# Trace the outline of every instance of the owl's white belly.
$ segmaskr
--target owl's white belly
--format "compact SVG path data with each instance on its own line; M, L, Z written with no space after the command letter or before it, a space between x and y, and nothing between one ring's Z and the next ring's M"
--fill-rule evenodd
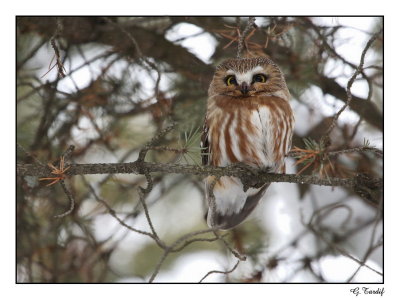
M242 182L238 178L234 177L229 177L225 176L220 178L220 182L221 186L214 187L214 192L216 207L216 211L220 213L229 215L239 213L245 204L247 197L255 194L261 189L250 188L244 193Z

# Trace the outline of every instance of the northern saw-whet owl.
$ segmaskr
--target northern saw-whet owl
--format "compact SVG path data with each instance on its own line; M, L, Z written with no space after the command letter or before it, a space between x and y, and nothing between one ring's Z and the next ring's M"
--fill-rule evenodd
M202 161L203 165L226 166L237 163L248 165L255 168L267 169L270 173L285 173L285 157L291 146L294 123L294 118L292 110L289 104L290 95L283 75L276 63L265 57L228 59L217 67L208 91L207 111L204 125L201 145L203 154ZM229 229L241 223L253 210L263 196L270 183L267 183L259 188L250 188L244 191L242 182L236 177L223 176L216 180L214 176L210 176L205 179L207 204L210 200L208 193L210 185L214 185L213 192L215 199L215 212L209 207L207 217L207 222L210 227L218 227L222 229Z

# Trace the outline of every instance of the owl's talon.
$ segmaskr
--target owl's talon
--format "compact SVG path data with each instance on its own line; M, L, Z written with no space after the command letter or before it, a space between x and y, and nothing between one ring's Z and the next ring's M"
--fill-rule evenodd
M243 191L247 191L250 187L254 187L257 183L255 178L259 173L260 169L257 168L249 165L242 162L240 162L229 165L233 168L238 168L242 170L243 174L239 177L243 185Z

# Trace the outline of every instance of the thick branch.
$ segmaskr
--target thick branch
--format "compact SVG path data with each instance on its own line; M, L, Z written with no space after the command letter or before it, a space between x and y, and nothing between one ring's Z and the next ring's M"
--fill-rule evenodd
M250 186L256 186L268 182L283 182L303 184L311 184L325 186L334 186L355 187L360 184L360 180L356 177L343 179L344 178L336 178L322 179L314 176L306 175L284 174L277 174L260 171L255 173L236 166L222 167L205 166L170 164L166 164L146 162L135 162L131 163L112 163L106 164L102 163L96 164L72 164L66 174L70 176L84 174L116 174L121 173L144 174L147 172L172 173L187 174L205 176L232 176L240 178ZM52 177L51 171L48 167L37 164L17 164L17 174L20 176ZM364 182L370 180L374 182L374 186L382 187L382 179L363 178Z

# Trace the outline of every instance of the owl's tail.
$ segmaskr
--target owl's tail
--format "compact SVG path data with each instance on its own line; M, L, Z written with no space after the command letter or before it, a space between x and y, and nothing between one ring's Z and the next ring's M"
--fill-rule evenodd
M218 227L219 229L226 230L230 229L238 225L243 222L254 209L257 205L264 194L266 190L270 184L268 183L261 188L257 193L246 198L246 201L243 207L238 213L228 214L222 214L216 211L213 213L210 206L206 215L207 223L210 228L214 227Z

